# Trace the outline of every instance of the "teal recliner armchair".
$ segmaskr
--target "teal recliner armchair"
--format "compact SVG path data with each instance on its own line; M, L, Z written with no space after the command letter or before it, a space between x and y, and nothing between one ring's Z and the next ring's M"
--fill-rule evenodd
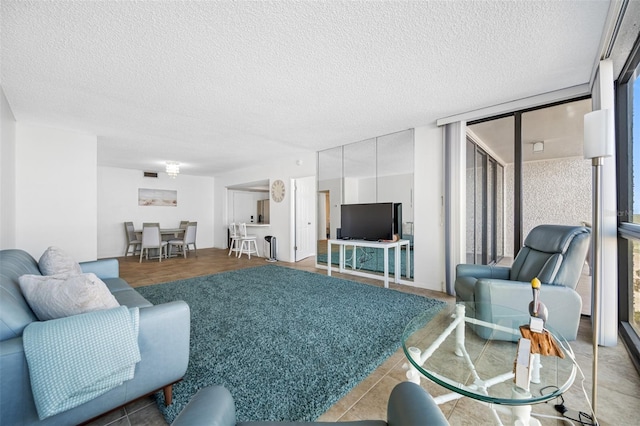
M529 233L511 268L488 265L459 264L456 268L455 290L457 302L473 302L467 304L467 316L494 323L503 322L506 316L513 315L500 307L507 307L523 313L522 317L509 319L514 324L529 324L528 306L532 299L531 280L536 276L541 282L540 299L548 308L549 316L546 326L558 333L568 340L576 340L583 300L575 290L578 283L584 264L590 243L590 232L588 228L579 226L551 225L539 225ZM519 336L502 333L490 337L505 340L517 340ZM489 338L488 328L474 328L484 338Z

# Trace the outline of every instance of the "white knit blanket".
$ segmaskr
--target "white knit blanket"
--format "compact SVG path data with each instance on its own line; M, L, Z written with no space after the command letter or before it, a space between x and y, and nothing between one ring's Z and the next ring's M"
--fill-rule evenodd
M125 305L117 308L98 311L42 322L33 322L26 327L23 334L24 349L29 369L32 390L39 418L43 419L87 402L133 378L136 363L141 360L138 343L139 308L128 309Z

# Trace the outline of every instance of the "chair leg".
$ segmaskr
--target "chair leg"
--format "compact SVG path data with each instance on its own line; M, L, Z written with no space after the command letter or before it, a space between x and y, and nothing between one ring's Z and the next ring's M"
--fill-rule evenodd
M142 248L140 252L140 258L139 263L143 262L142 261L144 250L144 248Z
M249 242L250 247L252 242L255 250L254 252L259 258L259 253L258 249L257 242L256 240L251 240L250 244ZM250 248L249 253L251 253L251 249ZM249 257L250 259L250 256Z

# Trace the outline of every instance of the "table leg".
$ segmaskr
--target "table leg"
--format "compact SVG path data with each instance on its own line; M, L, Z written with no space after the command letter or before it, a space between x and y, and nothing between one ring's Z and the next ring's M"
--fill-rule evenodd
M538 384L541 382L540 374L540 370L542 366L540 359L540 354L533 354L532 369L531 368L532 373L530 381L533 383Z
M339 247L339 271L340 273L344 273L345 258L345 246L342 244L340 244Z
M356 270L357 268L357 246L353 245L352 248L352 270ZM345 251L345 255L346 257L346 253Z
M531 417L531 413L532 409L531 405L523 405L519 406L513 406L512 409L513 422L514 426L541 426L541 423L538 419ZM512 391L512 395L514 399L521 399L530 398L531 396L530 392L524 390L514 386Z
M327 275L331 277L332 263L331 257L332 259L331 246L331 242L328 238L327 243Z
M388 253L389 249L385 245L384 250L384 288L388 288L389 286L389 264Z
M421 375L417 369L415 368L413 364L409 362L409 363L405 364L407 371L406 376L408 380L419 385L420 385L420 381ZM419 348L413 347L408 348L411 358L414 362L419 363L421 356L421 352Z
M400 250L401 252L401 246L398 242L394 248L394 269L395 283L398 284L400 279L401 273L401 255Z
M406 246L406 275L405 273L406 278L410 279L411 277L411 258L410 247L410 243L407 243Z
M465 320L464 322L465 314L465 305L460 303L456 305L455 314L457 319L463 319L458 321L456 328L456 335L455 333L456 345L455 354L458 356L463 356L465 352L464 346L465 344Z

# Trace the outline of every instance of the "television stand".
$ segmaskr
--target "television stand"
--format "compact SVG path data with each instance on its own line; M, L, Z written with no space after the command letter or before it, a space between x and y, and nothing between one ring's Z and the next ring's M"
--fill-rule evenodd
M327 242L327 275L330 276L333 268L331 261L332 245L339 245L339 264L336 272L355 275L384 280L384 287L388 289L389 279L389 249L394 247L394 283L400 283L401 273L401 250L402 246L406 246L406 278L411 278L410 269L410 240L386 241L380 241L329 239ZM353 246L354 252L360 247L383 249L384 255L384 267L383 276L372 273L363 272L356 269L357 266L354 255L354 260L350 269L345 268L345 246Z

